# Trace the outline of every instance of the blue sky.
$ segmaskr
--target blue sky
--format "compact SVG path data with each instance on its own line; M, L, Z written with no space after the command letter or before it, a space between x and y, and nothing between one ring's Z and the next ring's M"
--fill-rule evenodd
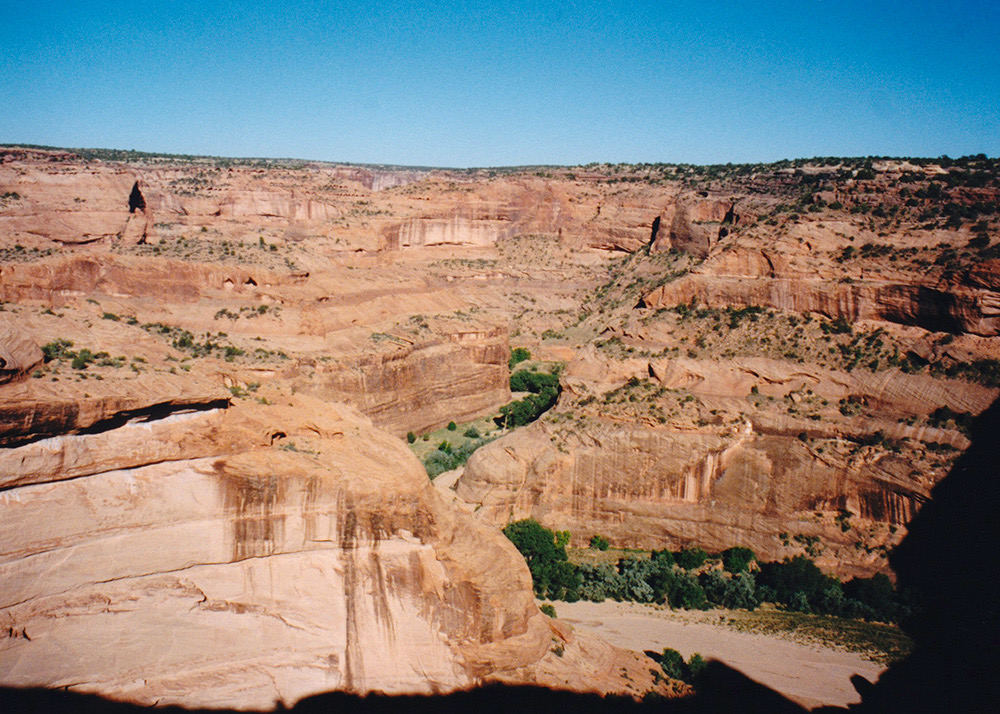
M536 164L581 164L593 161L721 163L818 156L1000 154L1000 2L993 0L926 1L780 0L771 3L734 0L507 2L202 2L0 1L0 142L234 156L291 157L340 161L464 167Z

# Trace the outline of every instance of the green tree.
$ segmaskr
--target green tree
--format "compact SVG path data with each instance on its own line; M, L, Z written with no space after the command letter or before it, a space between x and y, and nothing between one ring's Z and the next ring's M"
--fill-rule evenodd
M819 603L821 595L835 583L840 584L835 578L824 575L811 559L800 555L793 558L787 558L780 562L761 563L761 573L757 579L758 585L766 589L757 593L762 601L765 595L773 597L777 602L794 609L811 609Z
M721 604L730 609L738 609L755 610L759 603L756 595L756 584L754 574L747 572L736 575L729 579L724 594Z
M707 661L698 653L693 653L687 662L688 678L689 683L695 683L701 674L707 666Z
M518 549L525 559L531 573L536 593L551 599L562 599L577 600L581 580L577 567L568 562L565 546L569 533L565 531L559 533L562 538L557 538L557 534L541 525L533 519L526 519L509 524L503 529L504 533Z
M689 570L696 569L702 566L707 559L708 553L698 546L693 548L687 548L683 549L676 554L676 563L682 568Z
M517 347L512 349L509 361L509 368L512 369L519 363L530 359L531 355L530 351L526 348L521 347Z
M875 618L887 622L894 621L896 612L896 596L895 589L890 579L884 573L878 573L870 578L855 578L844 584L843 589L847 598L854 599L870 608L874 614Z
M671 607L686 609L705 609L709 606L703 589L696 578L689 573L679 571L676 583L674 598L670 603Z
M752 561L756 560L756 555L750 548L735 546L722 551L721 556L724 569L730 573L738 573L746 571Z

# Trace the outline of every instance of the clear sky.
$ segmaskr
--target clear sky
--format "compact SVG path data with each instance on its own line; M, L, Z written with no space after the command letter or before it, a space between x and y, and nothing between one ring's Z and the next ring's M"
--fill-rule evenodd
M452 167L540 164L584 164L592 161L722 163L819 156L1000 154L1000 0L756 0L427 2L286 0L279 2L0 0L0 142L230 156L280 157Z

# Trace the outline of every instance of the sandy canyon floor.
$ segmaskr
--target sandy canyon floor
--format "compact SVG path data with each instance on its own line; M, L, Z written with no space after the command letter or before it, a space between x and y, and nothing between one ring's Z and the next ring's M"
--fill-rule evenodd
M687 659L697 652L707 659L717 659L808 708L824 705L844 706L861 701L849 680L855 673L874 682L885 667L860 654L841 648L796 640L793 636L767 635L741 631L720 622L728 614L666 609L652 605L609 601L598 603L556 603L558 618L581 630L594 633L612 644L631 650L659 652L668 647L675 649Z

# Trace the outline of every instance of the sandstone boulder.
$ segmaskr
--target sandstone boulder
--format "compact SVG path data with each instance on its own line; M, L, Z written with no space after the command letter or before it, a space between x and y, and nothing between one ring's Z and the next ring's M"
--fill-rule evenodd
M29 336L18 328L11 319L0 315L0 385L23 376L42 361L43 357L42 351Z

